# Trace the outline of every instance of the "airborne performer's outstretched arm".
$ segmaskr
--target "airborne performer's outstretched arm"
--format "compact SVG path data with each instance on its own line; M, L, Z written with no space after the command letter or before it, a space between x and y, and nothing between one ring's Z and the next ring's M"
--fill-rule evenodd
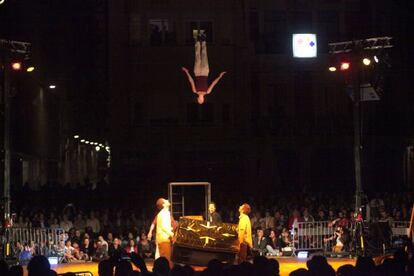
M182 67L182 70L186 73L189 83L190 81L191 88L193 92L193 93L197 93L194 81L191 75L190 74L188 69L184 67Z
M186 75L191 86L192 92L198 95L197 100L198 104L204 104L204 96L211 93L213 89L217 84L226 72L221 72L219 76L209 85L208 82L209 68L207 52L207 47L204 33L199 33L196 38L195 47L195 53L194 72L195 78L192 77L187 68L183 67L182 68Z

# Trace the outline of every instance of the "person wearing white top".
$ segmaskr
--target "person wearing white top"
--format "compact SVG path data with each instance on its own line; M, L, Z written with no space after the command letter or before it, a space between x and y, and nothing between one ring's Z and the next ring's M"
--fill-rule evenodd
M159 253L160 257L165 257L169 262L171 267L171 247L173 236L174 236L173 229L171 222L171 217L169 209L171 203L165 199L161 198L157 200L157 207L163 206L157 216L156 239L157 244L159 249Z

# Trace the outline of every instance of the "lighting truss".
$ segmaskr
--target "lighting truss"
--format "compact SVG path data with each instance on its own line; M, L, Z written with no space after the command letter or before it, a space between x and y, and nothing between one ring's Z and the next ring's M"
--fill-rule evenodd
M12 40L0 39L0 49L6 49L13 53L25 54L29 54L30 53L30 49L31 43L27 42L17 41Z
M392 48L393 46L391 43L392 37L384 36L386 37L379 37L371 38L356 40L341 42L329 43L328 45L330 54L335 54L352 52L354 49L367 50L376 50L388 48Z

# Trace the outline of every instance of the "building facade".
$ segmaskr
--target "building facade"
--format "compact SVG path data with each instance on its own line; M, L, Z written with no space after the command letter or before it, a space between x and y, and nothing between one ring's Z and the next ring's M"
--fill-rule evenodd
M352 102L345 90L347 74L331 73L326 69L332 60L328 53L328 43L376 36L391 35L403 37L403 31L398 26L405 24L390 12L399 9L393 1L359 1L355 0L319 1L267 1L263 0L195 1L152 0L126 1L108 1L108 93L109 99L107 129L113 157L113 179L142 189L153 184L161 185L173 181L211 181L214 189L233 190L253 184L265 194L271 189L285 187L303 189L329 190L339 185L354 189ZM394 128L378 122L388 117L381 112L391 107L385 92L384 101L364 104L364 142L366 146L363 178L368 187L379 184L385 187L388 180L402 182L401 156L404 146L393 134ZM180 67L192 68L194 60L194 43L191 32L195 29L206 30L211 80L222 71L228 72L202 106L198 104ZM319 49L318 59L296 59L292 57L291 44L292 33L317 33ZM406 91L404 79L408 73L403 67L397 67L403 82L395 83L396 75L385 73L386 82L384 90L391 91L399 88ZM397 120L409 113L409 104L402 104L399 115L392 115L390 120ZM384 179L372 172L388 166L392 167ZM390 139L396 142L389 146ZM376 158L382 160L371 163Z

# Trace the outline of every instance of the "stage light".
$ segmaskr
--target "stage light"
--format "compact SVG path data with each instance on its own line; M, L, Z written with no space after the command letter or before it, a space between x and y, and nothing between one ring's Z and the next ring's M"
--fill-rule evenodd
M377 64L379 62L379 58L375 55L374 58L374 60Z
M27 67L26 71L28 72L32 72L36 69L35 68L34 66L31 66Z
M74 135L74 138L77 139L79 138L79 135Z
M349 69L350 67L350 62L341 62L340 66L340 70L343 71L345 71Z
M95 148L97 152L100 151L100 147L98 146L95 147Z
M49 86L50 89L55 89L56 87L57 86L52 84L50 85Z
M308 257L308 252L306 251L300 251L299 253L298 251L297 257L300 259L307 259Z
M85 141L85 139L81 139L80 142L84 143Z
M369 66L371 64L371 60L368 58L363 58L362 62L363 62L364 65Z
M334 66L331 66L327 69L331 72L334 72L338 69Z
M85 141L86 144L90 144L90 142L89 141Z
M12 62L12 63L11 65L13 70L18 71L22 69L22 63L20 62Z

